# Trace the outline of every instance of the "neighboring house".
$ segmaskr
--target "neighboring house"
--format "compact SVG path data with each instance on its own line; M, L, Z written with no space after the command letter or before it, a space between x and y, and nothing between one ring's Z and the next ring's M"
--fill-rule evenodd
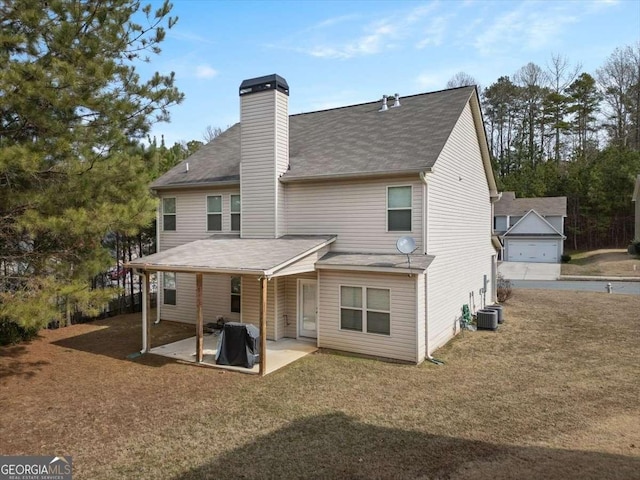
M503 245L502 260L517 262L560 263L563 252L563 241L567 238L564 234L564 223L567 207L566 197L515 198L515 192L503 192L500 198L494 205L494 231L502 238Z
M632 201L635 202L635 230L634 241L640 242L640 173L637 177L633 194Z
M240 121L150 185L160 199L157 253L129 263L142 274L161 272L158 312L162 319L183 322L214 322L219 315L225 319L265 325L267 339L307 338L326 348L419 363L458 333L463 304L476 309L495 300L497 252L492 242L492 202L498 198L476 88L466 87L406 97L380 101L296 115L288 114L289 87L282 77L274 75L243 81L240 87ZM398 238L411 236L417 248L410 256L400 254L396 248Z

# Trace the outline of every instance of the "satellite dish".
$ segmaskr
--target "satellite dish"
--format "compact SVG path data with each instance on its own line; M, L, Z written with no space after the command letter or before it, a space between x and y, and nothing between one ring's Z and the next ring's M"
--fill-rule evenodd
M410 254L416 250L416 244L414 239L408 236L403 236L398 239L396 243L396 247L399 252L403 254Z

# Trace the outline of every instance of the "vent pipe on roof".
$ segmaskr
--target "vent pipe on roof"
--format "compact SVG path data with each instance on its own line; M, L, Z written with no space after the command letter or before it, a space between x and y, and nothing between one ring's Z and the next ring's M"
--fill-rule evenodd
M395 100L393 106L390 108L396 108L401 106L400 101L399 94L397 93L395 93Z
M185 167L185 173L188 173L189 171L189 164L190 163L186 162Z
M382 106L379 111L380 112L386 111L388 110L387 101L387 95L383 95L382 102Z

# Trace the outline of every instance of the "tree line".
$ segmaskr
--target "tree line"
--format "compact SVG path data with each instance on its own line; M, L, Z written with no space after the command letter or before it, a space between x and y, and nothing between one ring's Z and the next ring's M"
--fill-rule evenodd
M581 70L581 66L560 55L553 55L545 66L528 63L510 76L501 76L493 83L480 91L486 130L496 176L501 191L515 191L518 197L566 196L568 205L566 225L567 248L576 250L609 247L626 247L633 237L633 206L631 200L635 179L640 172L640 43L615 49L601 67L590 73ZM449 80L448 87L477 84L471 75L461 72Z

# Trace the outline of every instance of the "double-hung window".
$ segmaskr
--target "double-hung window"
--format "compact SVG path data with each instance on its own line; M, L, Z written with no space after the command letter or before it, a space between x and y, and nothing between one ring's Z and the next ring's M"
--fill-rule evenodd
M215 196L207 196L207 231L222 231L222 196L217 195Z
M409 232L413 229L411 220L412 214L412 186L395 186L387 188L387 231L398 231Z
M231 300L230 311L234 313L241 313L241 277L231 277Z
M163 303L166 305L176 305L176 276L175 272L163 272Z
M386 335L390 335L390 289L383 289L366 287L340 286L340 329L347 330Z
M230 203L231 231L240 231L240 222L241 202L240 195L230 195Z
M162 206L163 228L164 231L176 231L176 197L167 197L162 199Z

